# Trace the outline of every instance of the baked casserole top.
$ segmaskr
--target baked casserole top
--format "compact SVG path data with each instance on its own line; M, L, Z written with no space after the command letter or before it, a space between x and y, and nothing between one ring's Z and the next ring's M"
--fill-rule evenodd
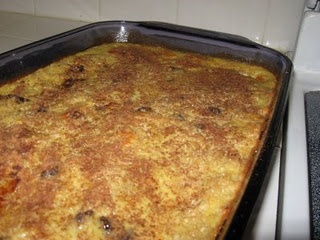
M101 45L62 59L25 76L0 86L0 239L212 239L217 238L232 215L241 196L251 169L255 162L269 120L277 90L277 78L267 69L246 63L160 47L126 43L113 43Z

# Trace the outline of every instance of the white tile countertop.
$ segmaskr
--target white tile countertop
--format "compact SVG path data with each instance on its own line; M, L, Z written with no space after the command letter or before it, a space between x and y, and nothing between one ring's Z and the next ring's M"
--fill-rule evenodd
M4 12L0 12L0 53L22 46L41 39L46 38L66 31L85 25L90 23L88 22L78 21L62 19L43 17L36 16L23 14Z
M44 16L63 19L70 19L89 22L111 20L146 21L158 21L199 28L224 32L243 36L253 41L278 50L288 55L292 55L295 48L295 44L305 3L305 0L244 0L240 1L236 0L200 0L196 1L190 0L134 0L71 0L67 1L63 0L0 0L0 11L23 13L35 16Z

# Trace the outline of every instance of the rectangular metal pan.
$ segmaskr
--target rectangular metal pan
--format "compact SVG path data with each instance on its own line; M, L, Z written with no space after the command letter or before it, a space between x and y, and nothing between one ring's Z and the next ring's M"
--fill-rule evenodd
M239 36L164 23L156 22L139 22L112 21L108 22L100 22L91 24L45 39L30 44L7 52L0 55L0 83L13 79L31 72L67 55L73 54L99 44L107 42L124 42L154 44L168 47L174 49L193 52L234 59L260 65L275 73L280 83L280 89L275 106L274 112L268 128L265 133L265 137L262 149L259 154L259 157L251 173L246 189L234 215L232 222L228 224L228 229L224 236L227 239L239 239L246 227L251 214L259 195L263 194L263 186L273 164L273 153L280 133L280 129L286 106L288 96L292 63L286 56L276 51L253 42Z

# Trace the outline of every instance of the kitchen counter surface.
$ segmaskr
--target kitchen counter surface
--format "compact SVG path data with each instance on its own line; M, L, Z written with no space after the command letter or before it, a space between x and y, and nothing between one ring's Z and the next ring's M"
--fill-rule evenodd
M43 17L21 14L16 13L0 12L0 53L2 53L10 50L30 43L35 41L55 35L84 25L89 24L89 22L78 21L62 19Z

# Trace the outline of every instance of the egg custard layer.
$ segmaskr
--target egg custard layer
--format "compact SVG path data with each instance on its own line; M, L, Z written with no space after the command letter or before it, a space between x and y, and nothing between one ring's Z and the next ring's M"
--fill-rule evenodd
M127 43L112 43L97 46L71 56L66 57L19 79L0 85L0 239L205 239L218 238L226 221L230 218L240 197L260 146L263 133L268 123L277 90L277 79L272 73L261 67L230 60L158 47Z

